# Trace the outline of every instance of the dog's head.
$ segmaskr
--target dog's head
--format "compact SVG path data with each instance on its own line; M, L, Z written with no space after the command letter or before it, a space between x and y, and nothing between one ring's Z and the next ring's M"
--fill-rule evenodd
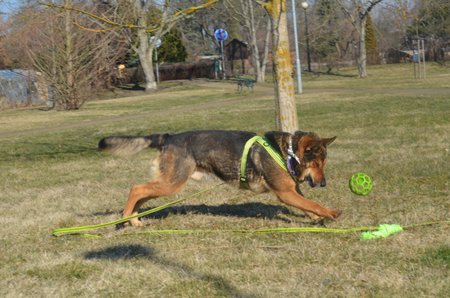
M326 181L324 173L324 167L326 163L327 151L327 146L333 142L336 138L336 137L320 139L316 134L305 134L298 141L298 145L295 152L300 160L300 165L298 166L297 177L298 181L301 182L307 181L311 187L315 187L319 185L322 187L326 186Z

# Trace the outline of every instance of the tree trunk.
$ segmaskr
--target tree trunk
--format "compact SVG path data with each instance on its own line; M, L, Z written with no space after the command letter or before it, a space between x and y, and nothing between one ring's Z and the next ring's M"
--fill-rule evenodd
M74 60L75 58L73 52L73 37L72 26L71 11L66 9L65 14L65 55L66 65L65 74L66 78L67 98L60 101L64 104L64 109L68 109L70 110L79 108L77 98L77 94L75 81L74 66ZM71 0L65 0L64 4L68 7L72 6Z
M253 3L249 1L247 4L248 6L249 14L250 14L245 21L247 22L248 33L251 40L252 56L253 64L255 68L256 74L256 80L259 84L259 82L263 82L261 75L261 69L260 58L257 40L256 33L255 18L254 16ZM243 10L245 9L244 2L241 2Z
M356 24L359 37L358 50L357 64L358 66L358 73L360 78L364 78L367 77L367 63L366 42L366 24L367 18L363 18L361 19L357 19L357 20Z
M145 79L145 92L152 92L157 90L157 83L155 79L153 64L153 50L155 46L156 42L155 40L151 41L149 35L145 29L138 29L137 32L139 43L138 47L136 50L139 57L140 63L144 73ZM144 28L148 27L147 19L148 7L149 4L144 2L136 1L135 6L138 10L138 25Z
M267 24L267 28L264 46L264 50L262 62L261 60L260 64L260 81L258 82L265 82L265 74L267 65L269 49L270 38L271 26L270 19Z
M298 130L298 122L296 105L294 93L294 81L292 77L293 71L290 56L290 51L287 27L286 0L273 0L261 3L270 16L272 27L272 35L273 47L272 51L273 59L273 73L275 85L275 93L276 125L279 130L292 133Z
M151 92L157 90L157 83L155 79L154 71L152 60L152 53L145 55L139 55L140 57L144 57L144 59L140 58L141 64L145 77L145 91L147 92Z
M368 1L358 0L351 0L351 11L348 5L346 5L346 1L340 0L336 0L356 30L358 34L358 49L357 64L359 76L361 78L367 77L367 70L366 66L367 64L366 41L366 26L367 18L372 9L378 4L384 0L372 0Z
M153 64L153 55L154 43L149 44L149 36L145 30L140 29L138 30L139 44L140 42L137 52L139 56L140 63L142 67L144 73L145 79L145 92L151 92L157 90L157 83L155 79Z
M252 0L243 0L248 2L247 3L241 2L242 10L248 8L248 12L249 14L245 21L247 22L248 33L251 40L252 53L253 64L255 68L256 72L256 82L260 83L265 81L265 70L267 62L268 48L269 44L270 32L270 19L267 20L267 32L264 45L265 48L262 59L259 52L257 36L257 29L254 11L254 5ZM247 7L244 5L248 5Z

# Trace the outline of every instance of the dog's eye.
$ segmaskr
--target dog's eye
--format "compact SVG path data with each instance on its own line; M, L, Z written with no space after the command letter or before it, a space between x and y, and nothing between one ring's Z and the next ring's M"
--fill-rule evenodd
M309 154L311 151L311 147L310 149L309 147L305 149L305 154Z

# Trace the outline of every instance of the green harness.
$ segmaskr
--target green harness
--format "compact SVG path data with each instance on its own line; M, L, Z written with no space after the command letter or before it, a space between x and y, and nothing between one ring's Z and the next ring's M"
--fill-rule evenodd
M280 154L280 153L273 149L268 140L263 137L259 136L254 136L246 142L242 155L241 159L240 176L240 182L243 184L248 185L248 181L246 173L246 167L248 154L250 149L253 145L256 142L263 146L263 147L276 162L280 167L286 171L288 171L286 164L286 162Z

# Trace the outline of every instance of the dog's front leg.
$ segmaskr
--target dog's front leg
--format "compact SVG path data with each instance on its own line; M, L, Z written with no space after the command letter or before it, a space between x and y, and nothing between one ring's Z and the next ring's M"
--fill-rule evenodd
M319 216L311 212L302 210L314 223L321 223L323 221L324 217ZM300 184L298 183L296 183L295 189L298 194L303 197L303 194L300 188Z
M338 210L334 210L323 207L316 203L312 201L307 199L294 190L287 191L277 191L275 192L279 200L288 205L295 207L304 211L315 221L319 220L323 218L335 219L339 217L342 212Z

